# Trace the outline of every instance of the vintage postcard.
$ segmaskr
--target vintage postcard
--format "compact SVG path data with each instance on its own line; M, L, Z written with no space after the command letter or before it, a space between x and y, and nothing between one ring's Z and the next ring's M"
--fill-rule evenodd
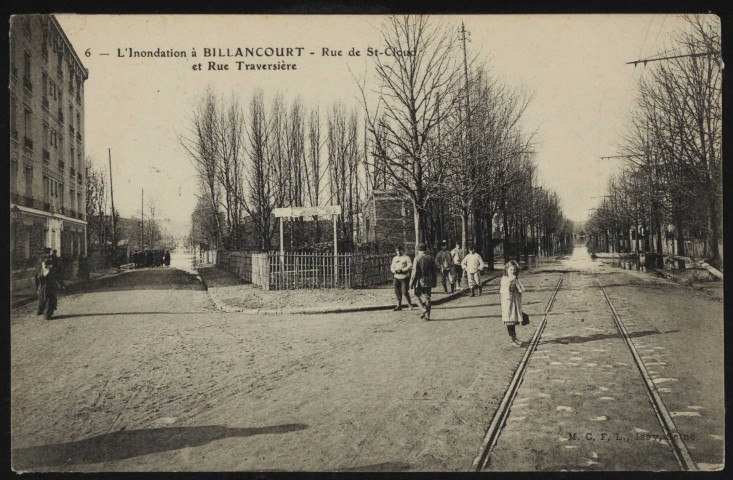
M715 15L54 15L13 15L9 27L10 48L11 468L16 472L204 471L379 472L454 472L667 471L721 470L725 467L723 311L722 90L721 21Z

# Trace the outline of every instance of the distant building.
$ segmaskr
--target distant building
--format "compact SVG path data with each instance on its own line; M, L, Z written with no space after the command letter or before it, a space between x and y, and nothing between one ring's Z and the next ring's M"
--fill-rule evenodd
M86 254L86 242L84 156L84 83L88 77L88 72L54 16L50 15L18 15L10 19L10 179L11 203L11 252L14 271L32 266L44 246L58 250L60 255L69 259Z
M362 242L376 245L380 253L388 253L397 245L403 245L408 253L414 253L415 232L412 205L401 196L393 192L385 190L374 190L367 198L364 204L362 227L363 231Z

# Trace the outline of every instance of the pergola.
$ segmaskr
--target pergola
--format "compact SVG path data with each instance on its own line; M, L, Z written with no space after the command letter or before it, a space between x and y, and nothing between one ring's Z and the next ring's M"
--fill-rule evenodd
M334 284L338 283L338 258L337 235L337 222L336 217L341 214L341 205L328 205L326 206L298 207L291 207L275 208L273 211L274 217L279 218L280 246L280 261L284 263L284 243L283 218L296 218L332 215L333 231L334 257Z

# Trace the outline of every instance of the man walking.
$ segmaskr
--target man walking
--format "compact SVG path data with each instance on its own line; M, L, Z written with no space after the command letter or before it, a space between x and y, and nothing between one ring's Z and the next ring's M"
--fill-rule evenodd
M444 240L441 245L441 249L435 259L441 273L441 280L445 293L448 293L448 283L450 283L452 294L455 290L455 286L451 278L451 270L453 265L453 261L450 253L447 249L447 244Z
M450 253L452 258L453 264L453 276L451 286L453 292L457 288L460 292L461 288L461 282L463 274L462 262L466 254L464 250L461 247L459 242L457 241L454 249Z
M402 297L404 296L411 311L413 307L409 292L409 281L412 265L410 257L404 254L404 249L401 245L396 247L396 255L393 259L390 269L394 276L393 282L395 295L397 300L397 304L394 310L398 311L402 309Z
M432 255L426 251L426 245L420 242L415 259L411 285L414 289L416 298L423 312L420 318L424 318L426 321L430 321L431 305L431 289L437 285L437 275L438 267Z
M462 262L462 268L466 271L468 279L468 285L471 291L471 297L475 296L476 287L478 287L479 295L481 295L482 291L480 276L480 271L484 269L486 266L482 258L475 250L473 245L468 247L469 253L464 258Z
M51 320L54 312L57 307L57 298L58 284L55 269L56 269L50 256L43 259L35 276L35 281L38 297L38 306L37 315L45 315L45 320Z

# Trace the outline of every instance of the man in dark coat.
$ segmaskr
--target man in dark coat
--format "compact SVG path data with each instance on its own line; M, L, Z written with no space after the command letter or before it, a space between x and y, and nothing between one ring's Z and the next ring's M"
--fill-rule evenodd
M441 249L436 256L436 262L441 272L441 280L445 293L448 293L448 285L450 282L452 294L455 290L455 285L449 278L452 273L453 262L451 254L447 249L447 244L444 240L441 245Z
M414 290L416 298L423 312L420 318L424 318L428 321L430 320L431 306L431 289L437 285L437 278L438 266L431 254L426 251L426 246L423 242L418 245L418 251L415 257L411 285Z
M167 250L165 251L164 260L165 266L170 266L171 258L171 256L169 250Z
M52 259L49 257L42 261L40 267L36 273L35 280L39 301L37 315L44 315L46 320L51 320L54 312L57 307L57 300L58 284L55 270L56 268L53 264Z

